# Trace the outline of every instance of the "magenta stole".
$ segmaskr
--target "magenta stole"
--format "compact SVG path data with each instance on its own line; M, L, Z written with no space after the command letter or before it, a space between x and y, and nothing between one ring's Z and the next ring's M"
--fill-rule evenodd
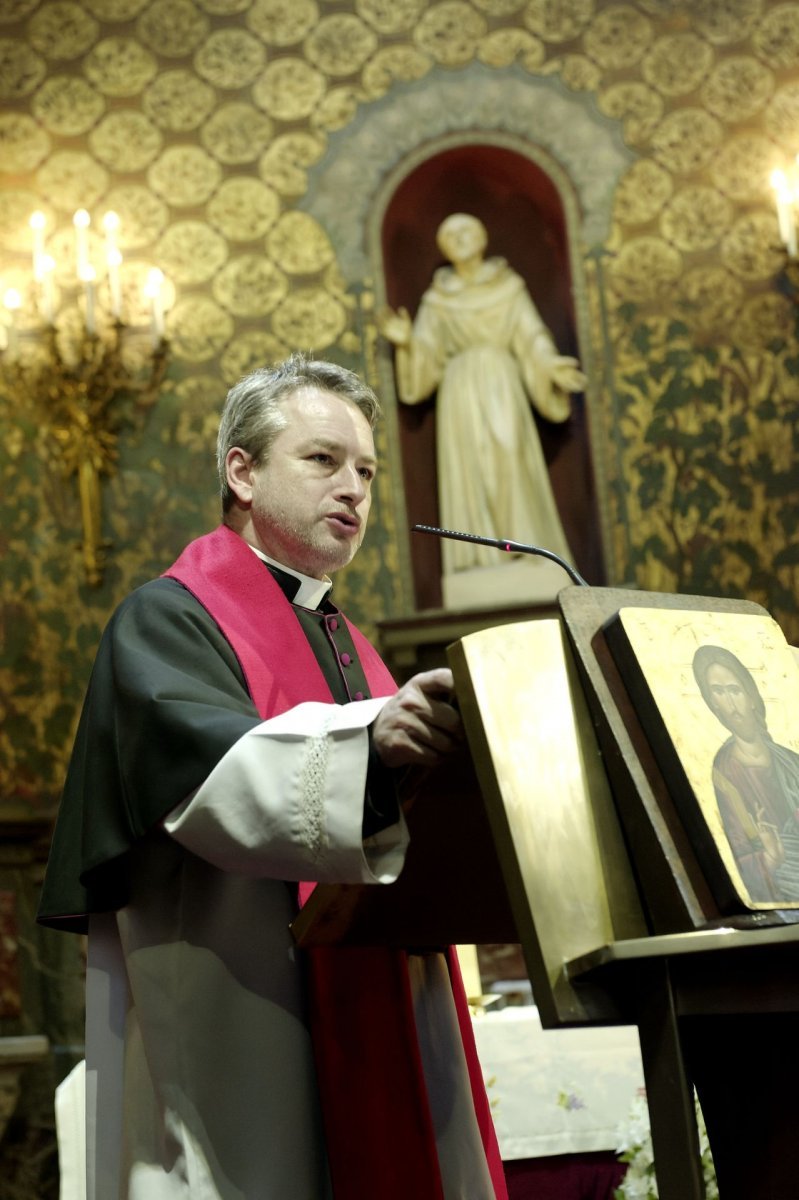
M310 1019L335 1200L409 1200L444 1200L416 1032L405 952L377 948L320 948L308 951ZM305 701L333 701L322 672L283 591L249 547L229 528L223 526L189 544L165 575L181 582L209 612L235 651L257 710L265 720ZM504 1176L477 1055L466 1000L454 955L448 957L478 1122L498 1200L507 1200ZM391 695L397 687L372 645L348 622L372 696ZM300 897L304 902L314 885L300 884Z

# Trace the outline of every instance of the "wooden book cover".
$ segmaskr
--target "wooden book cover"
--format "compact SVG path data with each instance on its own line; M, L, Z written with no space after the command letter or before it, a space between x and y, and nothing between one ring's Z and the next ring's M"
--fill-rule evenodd
M605 637L720 909L727 913L799 909L799 731L795 717L799 700L799 666L779 627L769 615L636 607L624 607L605 625Z

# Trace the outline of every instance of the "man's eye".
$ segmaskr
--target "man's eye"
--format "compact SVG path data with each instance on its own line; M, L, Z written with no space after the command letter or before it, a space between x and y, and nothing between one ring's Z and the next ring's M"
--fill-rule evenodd
M363 467L359 469L359 473L361 477L368 481L372 480L374 473L372 469L367 467Z
M330 454L323 452L319 452L310 456L311 460L326 464L332 463L333 460Z

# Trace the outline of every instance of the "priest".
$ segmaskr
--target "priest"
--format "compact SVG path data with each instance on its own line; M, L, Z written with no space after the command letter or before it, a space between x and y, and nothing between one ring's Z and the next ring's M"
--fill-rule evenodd
M88 1200L406 1200L507 1200L502 1171L456 965L451 955L344 949L299 952L288 929L300 903L317 881L390 885L402 868L408 838L397 781L408 768L431 766L455 748L461 735L448 669L424 672L397 689L374 648L332 603L330 574L352 560L365 535L376 463L372 430L378 415L377 397L355 375L333 364L295 355L277 367L257 370L230 389L217 440L223 515L219 528L191 543L164 576L139 588L116 610L102 639L86 698L53 839L38 919L49 926L88 933L86 1065Z

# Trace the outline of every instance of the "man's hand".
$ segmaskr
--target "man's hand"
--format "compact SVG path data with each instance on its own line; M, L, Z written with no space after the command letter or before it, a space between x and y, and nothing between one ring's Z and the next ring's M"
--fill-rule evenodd
M440 668L413 676L385 705L372 726L373 746L384 764L391 768L409 765L432 765L456 747L461 737L460 715L450 701L454 685L452 673L448 668Z

